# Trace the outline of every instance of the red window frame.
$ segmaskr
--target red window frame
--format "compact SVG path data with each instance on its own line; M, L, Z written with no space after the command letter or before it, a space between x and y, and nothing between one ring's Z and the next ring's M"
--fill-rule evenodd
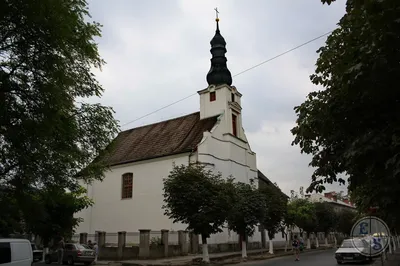
M232 114L232 132L234 136L237 136L237 116L234 114Z
M214 91L212 92L210 92L210 102L217 100L216 99L216 92Z

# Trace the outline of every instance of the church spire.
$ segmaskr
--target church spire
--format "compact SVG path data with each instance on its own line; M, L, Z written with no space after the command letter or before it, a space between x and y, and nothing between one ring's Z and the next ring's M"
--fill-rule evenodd
M226 47L226 43L224 39L220 33L219 26L218 10L215 7L216 15L216 30L215 35L211 41L211 49L210 51L212 55L211 62L211 67L206 77L207 81L209 85L220 85L224 84L231 85L232 83L232 77L230 72L227 66L227 59L224 54L227 52Z

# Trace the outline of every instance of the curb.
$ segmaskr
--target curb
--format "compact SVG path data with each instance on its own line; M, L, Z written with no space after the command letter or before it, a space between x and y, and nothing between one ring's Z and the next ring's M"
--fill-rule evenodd
M237 264L243 262L248 262L262 260L267 260L269 259L293 255L292 250L285 252L271 255L267 252L255 252L250 254L246 261L241 260L241 254L235 254L223 256L215 258L210 258L210 262L208 265L218 265ZM118 262L109 262L108 265L111 266L177 266L200 265L205 265L207 264L203 263L201 258L196 258L191 260L180 263L164 263L150 264L146 263ZM301 253L308 253L322 251L326 250L333 249L333 247L325 247L317 249L305 250ZM262 257L253 257L255 256L259 256L264 254L268 256ZM233 261L225 261L230 259L234 259L238 259Z

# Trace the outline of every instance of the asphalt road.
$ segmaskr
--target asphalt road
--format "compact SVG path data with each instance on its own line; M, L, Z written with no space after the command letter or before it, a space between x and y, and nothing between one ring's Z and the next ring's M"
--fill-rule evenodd
M334 257L335 250L331 249L329 250L312 252L304 253L300 254L300 261L295 261L295 256L288 256L275 258L267 260L254 261L250 261L245 263L239 265L254 266L270 266L275 265L284 266L290 266L294 265L299 266L336 266L338 265ZM351 264L343 264L346 265L353 265Z

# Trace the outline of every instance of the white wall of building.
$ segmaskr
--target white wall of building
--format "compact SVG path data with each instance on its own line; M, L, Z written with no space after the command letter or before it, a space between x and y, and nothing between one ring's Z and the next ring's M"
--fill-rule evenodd
M172 168L174 163L178 165L188 165L189 161L189 154L177 155L112 167L110 171L106 172L103 181L95 181L91 186L87 186L88 192L88 196L94 200L95 204L91 207L76 214L75 217L82 217L84 220L77 229L77 233L84 232L92 234L97 230L115 233L119 231L136 232L140 229L149 229L157 231L162 229L177 230L181 230L183 226L175 224L164 215L162 210L163 200L163 178L167 177ZM129 172L133 173L133 195L131 199L121 199L122 194L122 175Z

